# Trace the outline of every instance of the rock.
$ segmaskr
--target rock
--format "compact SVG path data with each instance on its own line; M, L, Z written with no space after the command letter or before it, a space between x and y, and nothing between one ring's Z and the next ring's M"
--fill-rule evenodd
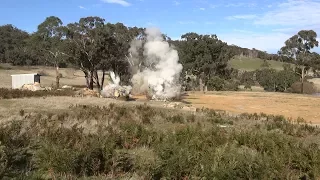
M36 91L40 90L44 90L44 88L41 88L40 83L36 82L33 84L24 84L21 89L23 90Z
M85 97L99 97L99 93L97 91L88 89L89 88L86 88L82 89L76 92L76 96Z
M196 112L196 108L195 107L191 107L185 106L181 109L188 111L191 111Z
M44 89L47 91L52 91L52 87L45 87Z
M105 86L101 92L101 96L105 98L115 98L124 97L128 97L130 96L132 87L130 86L122 86L114 84L110 84L106 86Z
M61 89L73 89L73 87L72 86L65 85L61 87L63 88Z

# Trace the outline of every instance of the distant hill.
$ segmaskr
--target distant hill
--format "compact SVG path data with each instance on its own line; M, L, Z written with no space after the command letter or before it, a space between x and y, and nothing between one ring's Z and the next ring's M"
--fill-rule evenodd
M242 56L235 56L234 58L229 61L230 66L236 69L248 71L253 71L260 68L264 60L259 58L255 58ZM277 70L283 70L283 66L284 62L277 61L273 60L267 60L267 61L271 66L271 68L273 68Z

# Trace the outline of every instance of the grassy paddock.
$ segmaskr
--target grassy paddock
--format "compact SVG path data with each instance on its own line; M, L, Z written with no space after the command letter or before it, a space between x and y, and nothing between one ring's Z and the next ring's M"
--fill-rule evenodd
M243 70L249 71L253 71L260 68L264 61L265 60L263 60L259 58L254 58L237 56L235 57L229 61L229 63L233 68ZM285 63L281 62L272 60L267 60L268 64L269 62L272 69L273 68L277 70L283 70L283 64Z
M0 179L24 178L31 179L117 179L133 177L137 179L218 179L296 179L300 178L315 179L320 178L320 152L319 145L305 139L316 139L314 142L318 142L319 129L305 124L303 120L299 119L294 123L286 120L283 116L273 116L262 114L243 114L237 117L229 117L223 112L218 112L207 109L198 109L195 113L153 108L147 105L121 106L112 103L103 107L83 105L72 105L67 109L58 113L44 112L28 112L22 109L9 121L0 125Z

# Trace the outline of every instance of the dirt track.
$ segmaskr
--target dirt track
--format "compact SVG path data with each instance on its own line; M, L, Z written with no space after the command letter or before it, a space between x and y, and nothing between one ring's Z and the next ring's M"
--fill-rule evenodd
M290 94L280 93L254 92L212 92L204 94L199 92L190 93L186 96L184 100L191 103L195 107L205 107L220 110L225 110L229 112L237 114L246 112L251 113L258 113L263 112L267 114L283 115L286 117L295 119L299 117L303 118L308 122L310 121L315 124L320 124L320 97L318 97L307 95Z

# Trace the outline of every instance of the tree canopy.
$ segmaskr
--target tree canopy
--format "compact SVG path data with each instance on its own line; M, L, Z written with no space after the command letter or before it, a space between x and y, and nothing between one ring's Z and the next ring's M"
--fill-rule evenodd
M315 31L311 30L301 30L295 35L285 41L285 45L280 49L279 54L283 56L290 57L295 59L294 63L297 65L297 73L301 76L300 81L301 79L301 92L302 94L304 90L303 87L304 80L305 82L306 71L313 67L315 69L319 67L317 66L312 66L315 64L319 64L320 59L318 59L315 53L311 53L311 51L314 47L318 47L319 42L317 40L317 34Z

